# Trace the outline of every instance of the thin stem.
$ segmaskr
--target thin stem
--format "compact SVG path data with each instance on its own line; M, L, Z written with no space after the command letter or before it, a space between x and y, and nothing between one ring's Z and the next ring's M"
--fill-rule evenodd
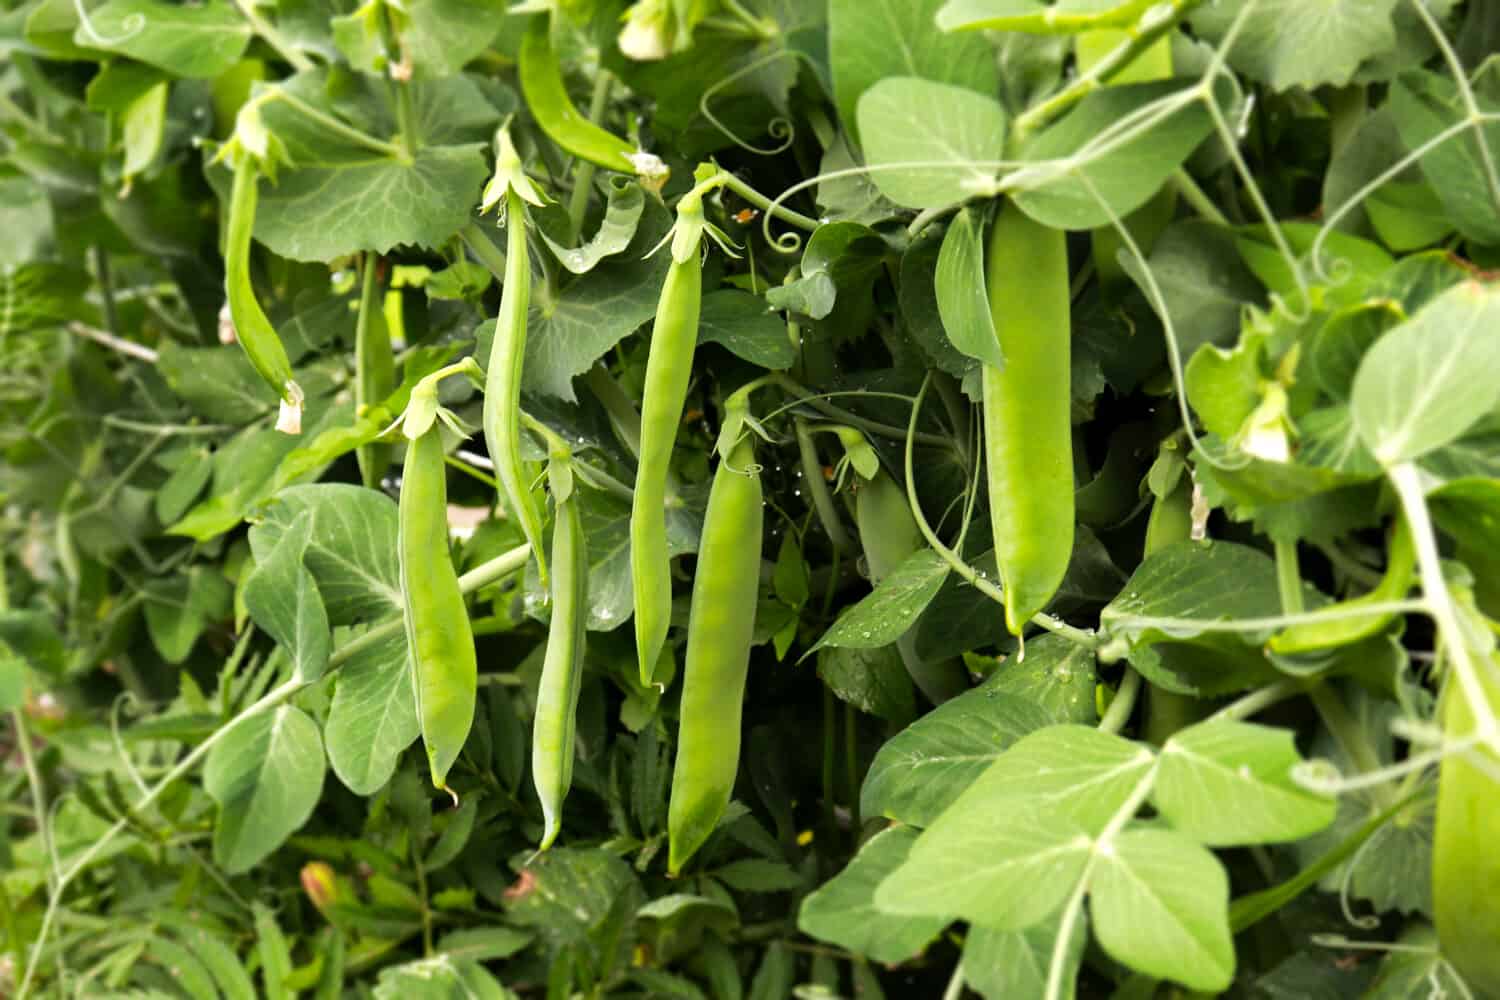
M818 518L835 549L840 550L852 549L853 544L838 515L838 511L823 475L821 463L805 419L796 416L794 423L804 481Z
M67 329L73 334L92 340L117 352L153 365L157 363L159 356L157 351L145 346L77 321L68 322Z
M1280 602L1284 613L1294 615L1304 613L1305 605L1296 546L1296 542L1276 541L1274 545L1275 561Z
M1098 727L1101 731L1118 734L1129 719L1136 703L1141 686L1141 676L1136 670L1127 666L1121 684L1104 716L1098 723Z
M1304 688L1302 684L1295 680L1286 678L1247 694L1209 716L1208 721L1239 721L1249 718L1270 707L1302 692Z
M818 220L794 211L774 202L734 175L725 171L719 178L720 183L757 208L790 225L808 232L815 232L821 224Z
M575 161L572 180L573 187L568 208L572 242L580 237L597 167L593 162L579 158ZM603 115L613 88L614 76L601 65L597 71L587 111L588 121L598 124Z
M294 47L280 31L263 18L255 9L254 0L236 0L236 5L256 33L289 64L298 72L304 72L315 68L314 63L305 55Z
M111 333L116 333L120 328L114 292L112 285L107 252L97 244L91 249L94 259L96 278L100 291L102 308L106 330Z
M505 254L494 242L489 235L474 219L470 219L459 232L460 237L468 249L490 272L497 281L503 282L505 278L507 259Z
M1379 770L1381 766L1375 751L1363 729L1350 713L1343 700L1329 683L1317 683L1309 686L1307 692L1323 723L1338 745L1354 766L1362 774L1369 774Z
M47 880L50 885L59 874L54 866L56 859L45 787L36 760L27 722L22 707L11 710L12 723L15 729L17 746L21 754L33 804L35 822L47 868Z
M1230 225L1230 221L1184 168L1179 168L1172 176L1172 183L1181 197L1205 220L1226 227Z
M640 447L641 417L634 404L613 378L603 363L599 362L594 365L584 377L585 383L605 410L615 434L635 458L639 459Z
M823 396L813 393L783 373L773 372L768 377L777 385L796 398L799 403L808 405L834 420L883 437L904 441L910 438L919 443L934 447L955 448L954 442L945 436L919 432L912 427L904 428L867 419L829 403ZM872 395L891 396L895 394L871 393L856 390L834 394L841 395ZM775 416L779 411L774 411L763 418L768 420Z

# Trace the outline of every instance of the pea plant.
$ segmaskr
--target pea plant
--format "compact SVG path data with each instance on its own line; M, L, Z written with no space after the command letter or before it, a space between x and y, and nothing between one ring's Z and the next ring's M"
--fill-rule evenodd
M0 864L0 995L22 998L943 998L1500 998L1500 2L1469 0L0 0L0 750L7 758Z

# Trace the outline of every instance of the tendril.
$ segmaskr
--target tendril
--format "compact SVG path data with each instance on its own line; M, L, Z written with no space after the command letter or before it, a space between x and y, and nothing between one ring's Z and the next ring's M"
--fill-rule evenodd
M774 156L790 148L795 138L796 131L792 121L784 116L773 117L767 126L767 134L780 143L772 147L760 147L740 137L710 110L710 101L721 91L731 86L741 79L782 58L791 58L811 64L811 60L802 52L790 49L783 49L768 54L757 59L724 77L705 89L699 100L699 112L709 123L736 146L755 155Z

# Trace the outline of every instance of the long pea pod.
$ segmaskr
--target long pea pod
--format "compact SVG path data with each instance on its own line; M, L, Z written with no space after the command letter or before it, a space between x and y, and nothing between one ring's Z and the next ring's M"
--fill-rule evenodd
M1007 629L1019 636L1026 622L1052 599L1065 575L1072 549L1074 526L1074 495L1070 409L1070 286L1065 233L1032 220L1012 201L1005 202L993 226L986 259L986 282L994 323L1005 362L1003 370L987 364L981 369L988 494L996 555L1002 585Z
M566 469L567 454L553 456L552 492L556 503L552 541L551 616L533 726L533 781L543 808L545 828L539 848L545 850L554 842L560 829L562 806L571 784L575 750L576 714L581 682L585 647L588 579L588 557L573 477Z
M1500 841L1500 756L1489 745L1481 743L1463 752L1451 752L1441 763L1433 840L1432 879L1433 914L1441 951L1476 997L1500 998ZM1476 712L1450 672L1440 698L1440 714L1445 740L1458 742L1476 735ZM1491 714L1500 712L1500 657L1474 658L1481 689Z
M611 170L640 175L644 181L658 189L667 180L667 169L658 158L641 152L627 142L593 122L576 107L567 92L558 56L551 39L550 14L538 13L531 16L521 42L518 58L518 77L527 108L543 132L565 151L586 161Z
M1396 615L1390 612L1372 612L1368 614L1331 617L1326 621L1311 621L1287 627L1271 637L1266 646L1272 653L1291 656L1314 654L1350 644L1377 634L1395 620ZM1405 597L1417 580L1417 558L1410 531L1404 517L1398 514L1391 533L1387 566L1378 584L1366 594L1317 609L1319 614L1328 615L1339 612L1354 612L1369 606L1398 601Z
M395 387L395 365L390 336L380 307L379 256L369 251L364 256L360 301L356 329L356 412L383 403ZM391 445L381 442L372 442L357 449L356 456L363 484L369 488L377 488L389 465Z
M914 553L926 547L926 543L913 517L906 493L885 471L877 466L875 475L861 483L855 493L855 521L868 566L871 583L877 584ZM897 640L896 646L908 673L926 697L935 704L942 704L968 688L961 663L954 659L932 662L925 661L917 654L914 633L910 630Z
M477 660L471 624L450 554L447 513L446 470L436 397L437 380L461 366L452 366L424 379L413 391L402 428L408 441L400 495L398 549L404 617L412 682L422 737L434 786L448 791L446 777L466 741L476 712Z
M677 207L678 227L672 238L672 260L659 300L652 328L641 409L640 450L630 518L631 564L635 632L641 683L650 685L655 665L666 640L671 613L670 559L666 531L666 490L673 448L686 400L698 330L701 303L703 210L700 196L695 191L685 195Z
M482 420L486 442L506 506L516 518L536 557L539 577L544 587L548 585L548 565L542 542L542 517L528 483L521 454L520 396L527 330L531 273L525 230L525 203L514 186L507 187L504 194L507 231L507 256L502 296L487 367Z
M668 812L669 870L674 876L707 839L728 806L738 769L743 704L754 625L763 534L763 495L751 435L744 432L715 472L699 550L688 632L678 738Z
M259 170L252 156L242 154L235 165L227 219L224 253L226 299L236 338L255 370L280 399L277 429L290 434L300 434L303 405L303 391L295 380L290 360L280 339L256 298L250 275L250 252L258 199Z

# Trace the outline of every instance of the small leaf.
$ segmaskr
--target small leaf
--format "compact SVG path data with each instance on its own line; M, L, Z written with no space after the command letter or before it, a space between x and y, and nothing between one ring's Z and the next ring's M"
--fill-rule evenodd
M843 870L804 899L798 914L798 930L878 962L893 964L903 962L918 954L949 922L946 917L905 917L888 914L875 906L874 897L879 884L905 861L919 833L913 827L897 825L879 833L864 844Z
M937 303L945 331L951 344L964 355L997 368L1004 368L1004 358L995 328L987 291L984 260L983 213L976 209L964 209L957 214L945 234L938 259L935 280Z
M915 712L915 699L911 680L895 647L887 645L873 649L826 648L819 653L817 663L818 676L838 698L869 714L900 723L910 719Z
M253 572L244 584L243 599L252 619L276 640L292 661L294 677L305 684L320 678L327 667L331 649L331 638L327 615L313 575L303 563L311 537L314 515L305 511L290 524L270 552L257 561Z
M759 367L771 370L784 370L792 366L796 358L784 321L768 309L766 300L737 289L724 288L704 294L700 312L698 343L718 343L739 357Z
M843 612L809 652L826 647L876 648L890 644L907 632L938 592L949 572L948 564L932 550L924 547L907 558L877 585L873 592Z

